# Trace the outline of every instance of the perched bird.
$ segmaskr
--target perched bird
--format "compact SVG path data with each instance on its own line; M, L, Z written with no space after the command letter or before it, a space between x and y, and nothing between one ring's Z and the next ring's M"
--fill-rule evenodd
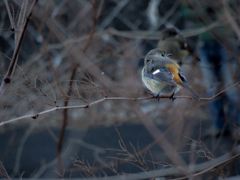
M197 60L200 61L200 59L197 55L193 53L193 51L188 44L186 38L179 34L175 28L169 28L164 30L163 30L160 36L160 38L158 44L158 48L165 49L167 52L172 53L171 59L182 61L186 56L190 55Z
M169 95L170 99L174 100L174 94L180 90L182 88L186 89L191 95L194 99L199 99L199 96L190 88L188 83L183 73L180 69L178 64L173 60L169 58L171 54L167 54L165 50L158 48L150 51L149 51L144 60L144 66L142 72L142 80L146 87L156 95L156 98L159 102L160 96L161 95Z

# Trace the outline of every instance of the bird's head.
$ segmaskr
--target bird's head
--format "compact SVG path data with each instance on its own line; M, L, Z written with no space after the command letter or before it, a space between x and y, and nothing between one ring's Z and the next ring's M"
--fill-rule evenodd
M158 60L165 58L172 55L173 54L167 54L167 52L163 49L159 48L155 48L157 49L154 49L148 52L148 53L145 58L144 63L145 65L155 60L155 61Z
M160 39L164 40L164 39L172 37L175 37L178 33L176 29L174 28L168 28L166 29L161 32Z

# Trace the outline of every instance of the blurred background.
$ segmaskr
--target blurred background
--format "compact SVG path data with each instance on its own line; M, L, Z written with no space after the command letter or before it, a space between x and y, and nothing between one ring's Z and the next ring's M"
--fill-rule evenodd
M16 118L31 115L33 117L23 118L0 126L0 177L8 178L87 178L139 173L175 167L180 165L197 164L211 161L239 147L239 124L240 120L239 81L240 56L239 52L240 38L239 18L240 2L236 0L205 1L181 0L144 0L140 1L116 0L39 0L35 7L22 44L13 78L0 100L0 123ZM174 28L187 39L188 44L202 61L198 61L189 55L180 62L181 68L193 90L203 98L210 98L221 92L216 98L197 101L187 98L177 98L173 103L167 98L163 98L158 102L143 85L141 75L145 56L149 50L156 48L162 31L167 28ZM17 30L19 16L22 8L26 7L25 18L34 0L0 0L0 74L2 80L7 71L16 46L14 35ZM196 175L192 179L219 179L239 175L239 156L210 170ZM171 173L160 178L167 179L184 177L189 174L179 174ZM51 111L54 107L76 106L78 107ZM185 90L181 90L176 96L190 96ZM13 18L11 23L6 6L7 2ZM14 32L12 24L17 26ZM194 172L202 172L203 169Z

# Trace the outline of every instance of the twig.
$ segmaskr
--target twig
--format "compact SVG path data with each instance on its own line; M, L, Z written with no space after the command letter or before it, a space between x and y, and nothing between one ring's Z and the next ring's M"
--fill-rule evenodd
M0 178L5 178L10 180L10 178L8 174L1 161L0 162Z
M27 8L28 0L23 0L22 3L21 8L18 19L17 28L15 32L15 47L17 47L21 34L23 30L25 17L26 12Z
M162 140L157 143L162 150L163 148L163 150L166 155L179 169L180 170L184 172L187 172L187 170L182 167L186 166L186 163L182 157L178 155L178 154L174 147L168 141L165 137L162 137ZM144 113L139 109L141 108L136 107L136 111L135 111L139 118L139 119L141 122L145 127L149 133L155 140L159 137L162 136L162 132L159 129L154 123L153 120L144 115Z
M228 159L214 165L213 165L210 167L203 170L198 173L196 173L192 175L191 176L191 177L195 177L210 171L216 168L217 168L217 167L230 162L236 159L240 156L240 153L238 153L238 154ZM184 180L190 178L188 177L189 176L175 179L173 180ZM213 161L215 161L214 159ZM211 160L210 162L212 162Z
M140 151L136 154L140 156L142 154L147 152L148 150L150 153L150 149L154 146L160 141L161 141L163 137L165 137L172 129L173 131L173 128L177 127L181 121L180 119L179 121L178 121L170 126L169 126L167 130L163 132L161 136L160 136L148 145L141 150L138 150ZM109 168L109 164L112 167L116 166L116 167L121 164L127 162L132 159L131 157L127 157L127 158L116 161L115 162L115 163L106 164L103 166L97 166L93 167L94 169L95 170L100 169ZM71 172L75 171L75 172L77 171L78 173L79 169L75 168L71 168L68 170L65 171L67 172ZM148 115L148 113L145 113L145 115ZM155 109L152 111L156 111L156 109ZM137 117L133 118L136 119L136 118ZM115 122L114 124L116 124Z
M155 97L145 97L137 98L119 97L106 97L101 99L100 99L88 104L84 105L75 106L71 106L57 107L42 111L37 114L21 116L22 117L15 118L5 121L1 122L0 125L1 126L17 121L27 118L35 118L48 113L59 110L70 109L78 109L83 108L85 109L97 104L103 102L107 100L120 100L135 101L139 101L151 99L155 99ZM240 82L237 83L225 89L213 96L209 98L201 98L198 100L202 100L209 101L213 99L224 92L240 84ZM193 99L191 96L173 96L177 99L178 98ZM160 96L160 98L169 98L169 96Z
M13 176L15 176L19 171L20 163L22 152L24 148L25 143L31 134L34 129L37 125L37 123L32 124L28 129L27 129L20 142L17 150L17 153L14 165L13 172Z
M62 164L61 159L62 145L65 132L67 125L68 109L64 109L63 116L63 121L59 137L58 144L58 152L57 150L58 158L58 171L62 172ZM95 31L101 11L103 6L104 0L102 0L98 11L97 8L97 0L94 0L93 6L94 16L94 23L91 29L89 37L87 42L84 47L83 52L85 54L89 46L91 40ZM79 66L78 64L74 63L72 73L70 79L69 85L69 89L67 94L67 98L65 102L65 106L68 106L70 94L71 94L73 84L77 69Z
M61 130L59 136L58 142L57 145L58 149L57 149L58 165L58 171L62 172L62 167L61 156L63 140L64 137L67 124L68 111L67 110L69 109L64 109L63 116L63 120ZM68 106L69 98L71 93L71 89L76 72L78 66L75 66L73 69L70 80L68 93L67 94L67 98L65 102L64 103L65 106Z
M194 157L196 148L196 142L194 141L192 141L191 146L191 151L190 155L189 162L190 165L194 165L196 160L195 159ZM193 180L193 176L194 175L190 174L189 180ZM191 172L195 169L189 169L190 173ZM193 168L193 166L190 166L190 168Z
M233 17L231 15L229 11L229 7L227 2L225 1L227 0L222 0L223 6L223 10L226 17L228 21L232 27L238 38L240 41L240 29L237 24Z
M221 91L215 95L209 98L200 98L200 100L208 100L208 101L213 99L214 98L218 96L224 92L240 84L240 82L237 82L237 83Z
M135 32L129 31L119 31L115 29L111 28L108 28L108 29L96 32L93 34L93 38L101 37L101 36L106 34L129 38L132 39L143 39L154 40L158 40L161 33L162 32L153 32L149 33L149 31L133 31ZM181 31L181 34L185 37L197 36L198 35L208 31L216 27L218 27L222 25L218 22L213 22L213 23L204 27L197 29L189 29ZM84 35L78 38L70 38L60 43L55 44L51 44L47 45L46 50L59 49L63 48L65 46L69 45L73 43L77 43L88 40L90 34L88 35Z
M147 172L149 173L143 172L137 173L124 175L120 175L105 177L101 177L97 178L97 177L92 178L88 178L88 180L137 180L153 178L160 177L164 177L174 175L184 175L184 172L180 171L179 170L179 169L175 167L170 167L172 168L167 168L156 170L151 170ZM191 167L187 166L182 168L187 169L193 169L193 171L188 173L196 173L190 176L194 177L201 175L214 169L220 166L231 162L236 159L240 157L240 146L238 146L234 149L233 153L229 152L211 161L206 162L194 165L190 165L194 167ZM190 177L189 176L185 176L185 177L174 179L177 180L182 180L187 179ZM78 180L86 180L86 178L78 178ZM194 172L199 172L197 173Z
M17 46L14 52L13 57L10 64L7 72L3 79L0 89L0 100L3 95L5 91L6 87L7 84L11 84L10 83L12 79L12 76L13 74L17 63L18 57L23 40L27 29L27 27L29 23L33 13L34 8L38 1L39 0L34 0L34 2L33 2L24 24L23 29L21 33L19 39L19 43L18 41Z
M14 31L15 29L14 21L12 16L11 11L9 7L8 0L4 0L5 2L5 3L8 13L11 25L11 26L10 30Z

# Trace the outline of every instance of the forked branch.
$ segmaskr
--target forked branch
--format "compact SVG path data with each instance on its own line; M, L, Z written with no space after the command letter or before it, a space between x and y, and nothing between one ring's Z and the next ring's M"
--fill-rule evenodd
M29 23L33 13L33 10L38 1L39 0L34 0L26 18L26 20L23 27L23 30L22 30L18 41L18 38L16 38L14 39L19 42L14 42L16 43L14 44L16 45L12 59L7 72L2 81L0 89L0 100L3 95L6 88L6 85L11 83L12 77L17 63L18 57L23 40L27 29L27 27ZM26 7L25 5L24 7Z
M118 100L135 101L139 101L151 99L152 99L156 98L152 96L152 97L131 98L125 97L106 97L95 101L91 103L85 105L73 106L56 107L40 112L36 114L31 115L27 115L16 118L1 122L0 125L0 126L24 119L29 118L33 118L35 119L40 116L54 111L68 109L76 109L85 108L83 109L89 108L92 106L105 101L108 100ZM240 84L240 82L237 82L237 83L221 91L215 95L209 98L199 98L199 100L208 101L209 101L213 99L226 91ZM177 99L178 98L193 99L191 96L173 96ZM160 96L160 98L171 98L168 96Z

